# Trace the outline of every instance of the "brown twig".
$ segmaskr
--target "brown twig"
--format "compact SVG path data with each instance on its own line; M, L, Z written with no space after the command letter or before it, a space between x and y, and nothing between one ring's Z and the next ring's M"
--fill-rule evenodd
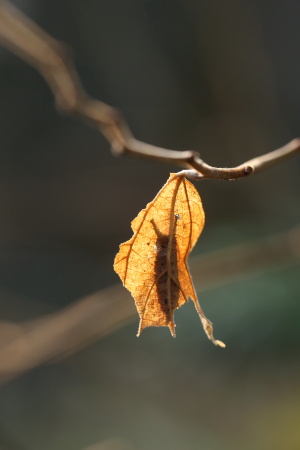
M100 101L89 98L84 90L65 46L52 38L16 8L7 0L0 0L0 39L4 45L38 70L44 78L53 92L58 109L65 113L76 116L89 122L100 130L110 143L115 154L137 156L167 163L173 163L190 170L186 170L181 173L195 179L211 178L215 179L230 180L241 178L270 167L295 154L300 152L300 139L294 139L282 148L250 160L234 168L218 168L210 166L200 159L198 153L190 150L182 151L169 150L142 142L134 138L126 122L118 110Z

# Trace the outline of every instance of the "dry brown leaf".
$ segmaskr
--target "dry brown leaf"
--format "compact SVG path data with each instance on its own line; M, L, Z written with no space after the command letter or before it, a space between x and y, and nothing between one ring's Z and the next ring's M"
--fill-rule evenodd
M134 234L130 240L120 245L119 253L115 256L114 268L122 280L124 285L131 293L135 300L140 319L138 337L144 328L151 326L168 326L173 337L175 337L174 310L181 306L191 298L194 303L208 338L216 345L225 346L222 342L214 339L212 324L205 316L199 304L189 271L187 261L188 255L195 245L204 226L205 216L200 197L195 187L181 175L171 174L169 179L152 202L147 205L131 223Z

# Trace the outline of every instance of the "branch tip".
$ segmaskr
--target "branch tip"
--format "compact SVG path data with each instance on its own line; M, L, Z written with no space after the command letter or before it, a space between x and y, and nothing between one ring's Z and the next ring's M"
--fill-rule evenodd
M291 143L291 146L295 148L295 150L300 150L300 138L295 138L291 141L290 145Z

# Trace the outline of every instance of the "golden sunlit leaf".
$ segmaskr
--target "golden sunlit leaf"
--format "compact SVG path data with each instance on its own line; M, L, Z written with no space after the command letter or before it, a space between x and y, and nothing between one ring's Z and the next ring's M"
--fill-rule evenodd
M195 245L204 226L205 217L200 197L195 187L181 175L171 174L169 179L152 202L147 205L132 222L133 237L128 241L120 245L119 253L115 256L114 268L122 280L124 285L131 293L135 300L140 319L138 337L144 328L151 326L168 326L172 334L175 338L174 310L181 306L191 298L194 303L208 337L216 345L225 346L222 342L214 339L212 324L205 316L199 304L189 271L187 263L187 259L190 252Z

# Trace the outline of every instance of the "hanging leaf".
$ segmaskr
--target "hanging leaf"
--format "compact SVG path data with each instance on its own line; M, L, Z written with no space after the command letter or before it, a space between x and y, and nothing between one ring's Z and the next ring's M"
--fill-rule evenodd
M199 304L189 271L187 261L188 255L195 245L204 225L205 217L200 197L194 186L182 176L175 174L171 174L169 179L155 198L138 215L131 224L134 234L130 240L120 245L119 253L115 256L114 269L122 280L124 285L131 293L135 300L140 319L138 337L144 328L151 326L168 326L174 338L175 336L174 310L181 306L191 298L194 303L208 338L216 345L226 347L222 342L214 339L212 324L205 316Z

